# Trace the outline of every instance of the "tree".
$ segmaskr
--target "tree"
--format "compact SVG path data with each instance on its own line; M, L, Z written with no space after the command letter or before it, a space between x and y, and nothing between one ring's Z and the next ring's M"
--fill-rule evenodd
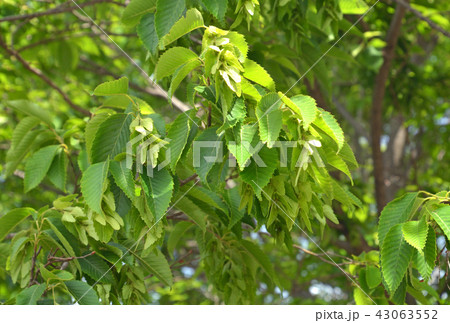
M0 73L5 94L3 172L2 190L12 192L2 196L0 227L0 284L7 287L0 294L2 302L20 304L67 303L92 304L201 303L252 304L281 302L302 304L328 302L365 304L446 303L447 279L432 278L433 270L445 269L450 220L448 174L441 175L448 160L448 103L444 99L447 67L434 57L445 57L448 41L445 26L449 21L441 14L447 3L410 5L405 1L378 4L390 10L377 10L362 1L282 1L275 6L269 1L154 1L132 0L126 6L107 0L76 3L69 1L55 7L41 2L36 10L26 0L20 9L7 1L2 7L0 46L6 59ZM442 129L430 145L422 133ZM417 44L433 38L427 48L417 48ZM401 33L417 25L417 33ZM424 86L416 89L410 77ZM428 79L444 81L427 86ZM381 140L388 129L388 145ZM421 121L431 109L430 120ZM413 100L428 104L419 108Z

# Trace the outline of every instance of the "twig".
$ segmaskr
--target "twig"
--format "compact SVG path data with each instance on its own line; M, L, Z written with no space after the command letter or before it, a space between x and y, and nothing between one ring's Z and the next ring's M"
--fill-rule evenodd
M321 254L318 254L307 249L301 247L295 244L294 243L293 247L306 253L313 256L317 257L324 262L332 265L337 267L341 269L340 266L359 263L354 261L349 261L338 264L335 263L324 258L323 258ZM333 254L333 256L337 256L345 258L347 258L339 255Z
M432 28L438 31L444 35L450 38L450 32L444 29L440 26L435 23L430 19L425 16L419 11L411 7L408 3L403 0L393 0L393 1L409 10L411 12L415 15L420 19L426 22Z
M39 249L37 249L37 243L35 243L33 256L32 259L32 264L30 272L30 279L29 286L33 285L36 281L37 274L39 270L35 272L36 262L36 260L42 249L42 246L39 247Z
M97 252L93 251L91 253L81 256L63 257L56 257L53 255L49 255L49 257L47 259L47 264L45 265L46 267L51 264L57 262L67 262L71 261L75 259L81 259L86 258L95 254Z
M0 19L0 22L30 19L50 15L63 13L65 12L69 12L79 9L75 6L68 6L73 2L68 1L56 7L46 11L36 12L29 14L18 15L10 16L5 17ZM109 0L95 0L83 3L78 5L82 8L88 6L90 6L101 3L110 3L115 4L119 6L124 6L124 4L117 2Z
M41 183L38 185L47 190L51 191L59 195L65 195L67 194L63 191L51 186L44 183ZM24 179L25 174L23 171L19 170L15 170L13 173L13 175L22 179Z
M63 269L64 264L75 259L81 259L86 258L95 254L96 252L94 251L88 254L82 256L62 257L56 257L54 256L58 250L57 248L54 252L50 252L47 258L47 262L44 266L45 268L49 266L55 267L53 263L62 263L61 268L59 269ZM41 269L38 268L35 274L35 278L36 278ZM33 283L36 281L35 279Z
M180 180L180 186L183 186L189 182L197 178L198 175L196 174L194 174L192 175L187 178L183 180Z
M70 35L71 34L59 36L58 37L46 38L33 43L31 43L22 47L17 49L18 53L38 46L43 45L54 42L66 40L88 36L97 36L97 35L91 32L81 32L81 33ZM108 32L108 34L112 36L131 37L136 37L136 34L130 34L126 33L122 34L123 33L118 33Z
M169 99L167 92L159 88L150 86L143 87L135 83L130 80L129 82L130 88L131 88L137 91L145 93L149 95L158 97L164 99ZM116 79L120 77L120 76L85 58L81 56L80 60L85 63L91 66L81 65L80 68L91 72L96 74L107 75L111 76ZM183 112L187 111L191 108L184 103L173 95L171 101L174 107Z
M89 111L76 104L69 98L67 94L60 89L57 85L39 69L32 66L25 60L23 58L17 51L12 49L8 47L2 37L0 35L0 45L9 55L14 57L28 70L34 74L39 77L59 93L62 97L72 108L81 113L89 117L91 114Z

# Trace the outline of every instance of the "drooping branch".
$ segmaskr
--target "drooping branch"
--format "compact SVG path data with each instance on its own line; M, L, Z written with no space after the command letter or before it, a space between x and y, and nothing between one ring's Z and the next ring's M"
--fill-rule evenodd
M146 94L168 100L169 98L167 92L158 87L154 87L150 85L144 87L137 84L130 80L129 82L130 88L140 92L146 93ZM120 76L101 66L91 61L84 57L79 58L84 64L79 67L90 72L102 75L108 75L113 77L116 79L120 77ZM187 105L180 100L174 96L172 96L171 101L173 106L182 112L186 112L190 109Z
M35 18L45 16L57 14L74 11L78 9L78 7L73 5L73 1L68 1L54 8L50 9L46 11L36 12L29 14L17 15L0 18L0 22L22 20ZM94 0L79 4L81 8L101 3L111 3L120 6L125 6L122 3L110 0Z
M383 103L386 90L386 86L389 76L390 69L395 53L397 43L400 33L402 21L406 11L406 7L397 4L395 12L390 24L383 55L384 57L383 63L376 77L372 100L371 123L371 132L372 152L374 168L375 188L375 194L378 212L382 210L386 204L386 190L384 176L384 167L383 158L381 150L381 140L383 124Z
M432 28L438 31L444 35L450 38L450 32L446 30L421 13L421 12L413 8L410 4L403 0L393 0L393 1L402 6L411 12L415 15L420 19L424 21Z
M39 46L55 42L73 39L74 38L78 38L88 36L96 36L94 33L90 32L81 32L81 33L70 35L65 35L43 39L33 43L28 44L22 47L17 49L18 52L21 52ZM136 37L136 34L126 33L122 33L124 34L118 33L108 32L108 34L112 36L129 37Z
M15 57L26 69L40 78L59 93L62 97L66 103L68 103L70 107L86 116L90 116L91 114L89 111L74 103L64 91L59 87L47 76L39 69L30 65L17 51L8 47L6 43L0 35L0 47L4 49L9 56Z
M116 43L112 40L109 34L105 32L102 28L89 17L88 17L75 11L72 13L82 21L90 25L93 31L105 45L113 51L117 53L128 60L137 67L143 77L145 78L156 86L146 87L146 91L150 94L162 98L169 100L173 106L183 112L190 110L189 106L184 103L180 100L174 96L170 97L167 92L157 85L143 69Z

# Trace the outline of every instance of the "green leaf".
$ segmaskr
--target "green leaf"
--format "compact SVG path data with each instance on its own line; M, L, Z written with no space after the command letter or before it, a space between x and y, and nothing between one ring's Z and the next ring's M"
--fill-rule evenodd
M7 177L12 174L23 159L26 155L31 149L36 141L36 139L41 132L40 130L35 130L33 131L29 131L23 138L17 146L12 146L8 151L6 157L5 173Z
M35 187L43 180L49 169L52 163L54 157L60 145L51 145L43 148L34 153L27 161L25 168L25 172L24 185L25 192L29 191Z
M370 289L376 288L381 282L382 278L381 279L381 274L380 269L374 266L369 266L367 267L366 268L366 276L365 274L367 284Z
M406 294L406 285L407 287L406 281L406 277L405 277L393 295L391 295L391 300L392 300L394 304L400 305L404 305Z
M318 112L316 101L312 97L304 95L297 95L290 98L290 100L297 106L301 114L300 116L303 122L303 127L306 131L312 122L314 122L317 116Z
M176 224L171 233L168 239L167 243L167 247L168 253L172 255L177 245L180 240L184 235L188 229L192 227L194 225L190 222L185 222L181 221Z
M251 185L256 195L261 199L261 190L268 184L273 173L277 166L278 162L278 154L277 150L268 148L265 146L257 153L263 162L263 164L257 165L254 159L251 164L244 169L241 173L241 177L243 181Z
M68 281L64 282L65 285L74 298L78 304L83 305L100 305L99 298L94 289L89 285L86 282L74 280L75 281Z
M131 170L127 168L125 160L120 162L114 161L110 161L110 166L109 164L110 171L117 185L125 194L133 202L135 195L135 186Z
M154 56L157 54L159 39L156 33L154 19L154 13L148 13L142 17L141 21L137 27L137 34L147 50Z
M116 95L127 94L128 90L128 79L127 77L123 77L121 78L116 80L103 83L97 86L94 90L93 95L100 96L105 96Z
M218 20L223 21L227 10L228 0L202 0L202 2L210 13L215 16Z
M231 229L231 228L239 222L243 218L245 214L245 210L240 210L239 207L241 202L241 198L239 192L239 190L237 186L227 190L227 195L226 195L230 210L231 216L228 227Z
M201 27L204 27L204 23L203 18L200 12L197 9L193 8L187 11L185 17L183 17L175 23L168 34L162 39L164 46L166 46L183 36L192 31Z
M169 265L165 257L159 249L155 249L155 251L144 257L138 256L135 252L131 251L133 254L149 272L153 274L164 283L169 286L173 286L173 276Z
M51 115L45 110L40 107L36 104L26 100L15 100L13 101L6 101L7 105L14 109L30 116L36 117L37 118L53 128L53 124Z
M74 251L72 246L68 241L65 236L58 227L60 225L61 229L65 229L65 228L62 224L59 218L46 218L47 222L51 228L52 230L61 242L65 249L65 250L70 257L77 257L77 256ZM81 272L81 268L79 264L78 259L74 259L73 261L78 270Z
M40 121L38 118L31 116L27 116L20 121L14 129L11 139L11 147L17 147L20 143L21 141L30 130L40 123Z
M343 14L355 14L360 15L366 13L366 12L369 8L369 6L362 0L339 0L339 6Z
M128 5L123 12L122 17L122 21L125 25L132 26L136 25L144 14L155 11L156 7L156 0L132 0Z
M339 150L338 155L345 161L346 161L350 168L358 168L359 166L357 161L351 148L348 144L349 143L344 143L343 147Z
M362 202L347 189L342 187L342 185L336 181L332 179L333 194L333 198L350 208L354 205L362 209L363 207Z
M331 149L327 149L326 146L323 150L325 153L326 158L326 162L331 166L339 170L348 176L351 181L353 182L352 178L351 173L347 165L342 158Z
M50 271L46 269L46 267L42 264L40 264L39 268L42 276L47 283L48 284L54 282L66 281L75 279L74 278L74 277L70 272L62 270L54 270Z
M248 240L242 240L241 243L247 253L250 254L261 267L263 270L269 277L272 281L277 282L277 278L272 264L270 260L266 254L254 243Z
M156 8L155 23L156 31L160 39L167 34L175 23L181 16L185 8L185 0L157 0Z
M176 166L187 142L190 130L189 121L187 114L182 113L175 119L171 127L168 132L167 137L170 141L168 147L170 150L170 166L173 172L175 172Z
M338 151L342 148L345 142L344 134L340 126L332 114L322 109L319 109L320 113L320 117L316 119L313 123L315 125L323 131L329 136L336 142L338 146Z
M92 255L87 257L79 259L80 265L83 272L96 281L111 284L115 281L109 267L106 262L96 255Z
M353 296L355 300L355 304L358 305L371 305L374 303L370 299L360 288L356 287L353 292Z
M201 66L201 62L198 60L192 60L194 61L189 61L185 64L178 68L175 72L172 79L168 93L168 94L170 98L174 95L175 91L178 87L182 80L191 72L198 67Z
M85 132L85 136L86 147L88 154L88 158L91 163L92 160L92 144L95 138L95 136L99 128L100 124L101 124L111 115L107 113L100 113L92 117L86 125Z
M207 204L220 210L225 213L229 212L228 211L227 205L223 202L222 198L216 193L204 187L200 186L195 186L191 188L189 188L188 194L196 199L201 201Z
M30 208L18 208L12 210L1 217L0 218L0 241L2 241L7 235L9 233L20 223L24 220L30 215L35 212L34 209Z
M192 51L186 48L182 47L175 47L171 48L161 55L156 66L156 77L158 81L163 78L172 75L180 67L187 63L198 59L197 55Z
M190 218L204 231L206 230L206 219L208 216L201 208L189 199L187 198L179 198L174 206L177 209L181 211L187 215Z
M67 168L69 160L64 150L61 150L55 157L48 171L47 175L51 182L57 187L63 191L65 191L66 180L67 176Z
M278 139L280 131L282 127L282 112L280 108L282 103L277 94L273 93L269 93L261 98L261 99L258 103L256 110L256 113L258 120L260 136L262 142L267 144L269 148L273 147L275 141Z
M104 99L102 104L101 107L109 107L116 108L124 110L134 103L132 96L124 95L114 95L108 97ZM109 115L110 111L111 110L98 110L98 113L105 114Z
M81 181L81 191L86 202L92 210L97 213L102 214L101 202L103 197L104 187L108 172L108 168L109 162L105 161L106 162L102 162L90 165L86 171L83 174Z
M243 76L248 79L267 88L271 91L275 91L275 84L272 78L266 70L257 63L249 59L246 59L243 65L245 72L244 70Z
M381 265L384 278L391 295L394 294L401 283L406 272L414 250L405 240L402 233L402 223L400 223L391 227L385 237L381 250Z
M418 305L431 305L427 298L422 294L422 292L415 289L409 286L407 286L406 290L416 301Z
M253 84L245 79L244 77L242 80L241 78L241 85L242 93L247 97L248 97L257 102L261 99L261 95Z
M397 224L406 222L410 216L412 209L418 194L416 193L408 193L396 199L395 199L386 205L386 206L382 211L380 217L378 229L378 235L379 245L383 246L384 239L389 229Z
M157 166L153 171L153 176L149 177L145 174L141 174L142 184L146 197L147 203L155 219L155 221L159 221L165 214L169 206L172 196L174 184L173 179L168 170L166 169L157 170Z
M243 170L249 160L253 154L253 150L251 148L255 147L257 143L257 135L256 137L257 128L252 124L244 124L240 123L235 127L233 128L234 140L228 140L227 142L228 148L231 153L236 159L240 169Z
M433 229L429 227L427 235L426 243L422 253L416 250L414 256L414 262L415 266L418 270L421 275L425 280L429 279L434 269L437 255L436 240L436 235Z
M218 129L218 133L220 133L225 130L235 126L238 122L243 122L246 116L247 111L246 110L245 104L243 99L242 97L236 99L230 111L227 115L225 121L225 123Z
M226 33L226 38L230 38L230 43L238 49L241 55L239 56L239 60L244 63L246 56L247 58L248 50L248 45L246 41L244 36L242 34L232 31L230 31ZM256 72L260 71L257 66L253 66ZM270 83L269 81L270 75L268 79L266 75L265 80L265 82ZM251 61L249 64L252 65ZM266 73L268 72L263 71Z
M415 248L421 253L425 246L427 237L428 227L425 216L419 221L410 221L403 224L402 231L405 239L407 243L408 243Z
M34 285L23 290L16 296L16 304L19 305L36 305L38 300L41 298L46 288L46 284L40 284L38 285Z
M339 224L339 220L338 219L334 213L334 212L331 206L329 205L323 205L323 212L326 217L331 221L336 224Z
M450 208L449 204L439 208L432 212L431 213L431 214L433 218L439 226L449 240L450 240Z
M112 159L117 155L125 151L126 145L130 137L130 131L129 126L132 120L132 114L120 114L115 114L110 116L102 123L100 125L95 135L92 145L91 151L92 163L98 163L104 161L108 158Z
M217 129L216 127L212 127L205 130L198 136L196 138L193 145L193 163L196 173L200 176L201 181L206 182L206 178L209 172L214 165L217 161L214 157L218 156L220 148L222 144L221 137L216 134ZM205 147L201 146L203 145L208 145Z

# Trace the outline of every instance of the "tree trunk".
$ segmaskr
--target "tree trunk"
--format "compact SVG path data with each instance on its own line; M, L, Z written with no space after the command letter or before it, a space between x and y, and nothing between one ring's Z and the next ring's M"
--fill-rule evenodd
M403 5L397 5L394 15L391 21L389 30L387 35L386 46L384 50L384 61L376 77L372 101L371 128L372 156L373 158L375 185L375 194L378 212L382 210L386 204L386 187L384 175L384 169L383 158L380 145L381 137L383 130L383 100L385 96L386 88L386 84L389 77L390 68L393 60L397 43L400 33L401 25L406 9Z

